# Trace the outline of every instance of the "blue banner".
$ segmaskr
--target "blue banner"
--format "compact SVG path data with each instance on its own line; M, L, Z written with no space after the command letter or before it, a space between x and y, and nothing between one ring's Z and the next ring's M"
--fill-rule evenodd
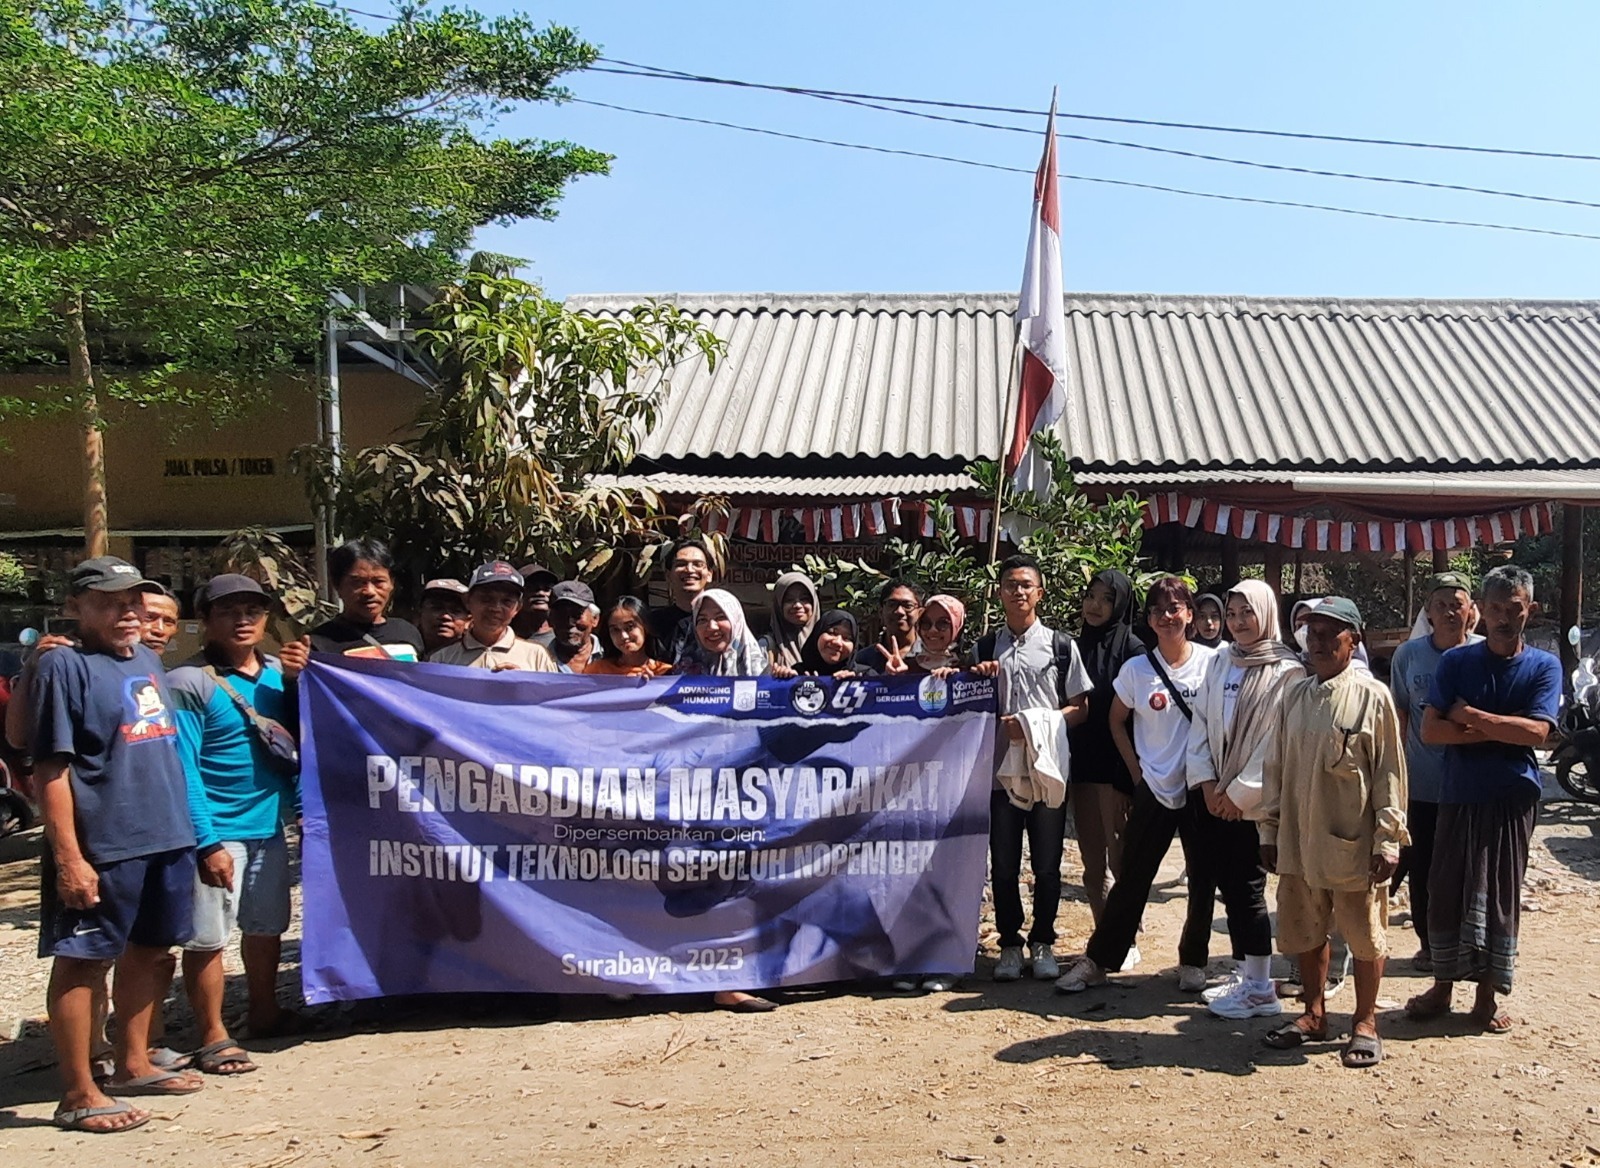
M993 683L974 677L788 681L677 677L656 680L503 672L316 655L300 679L304 799L304 991L308 1003L429 992L663 993L791 986L901 974L968 972L973 965L985 860L995 725Z

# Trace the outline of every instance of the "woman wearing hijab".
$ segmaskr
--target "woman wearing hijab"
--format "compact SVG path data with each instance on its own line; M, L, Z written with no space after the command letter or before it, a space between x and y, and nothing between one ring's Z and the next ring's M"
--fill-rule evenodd
M1195 617L1191 637L1194 642L1214 650L1223 644L1224 618L1224 603L1219 597L1211 593L1204 593L1197 597L1195 605Z
M681 675L751 678L760 677L768 671L768 659L760 644L750 635L742 607L733 595L722 589L707 589L695 596L690 611L691 636L677 660L674 672ZM718 1007L741 1013L767 1012L776 1008L776 1003L743 991L719 991L712 998Z
M1125 573L1110 568L1094 576L1081 604L1082 630L1076 639L1080 653L1093 683L1086 722L1070 729L1072 772L1069 793L1084 870L1084 885L1095 924L1099 923L1112 884L1120 873L1123 833L1132 805L1133 781L1111 734L1110 718L1116 677L1127 661L1144 653L1144 646L1134 630L1134 585ZM1130 968L1139 961L1137 949L1132 949L1124 968Z
M802 648L800 660L800 672L813 676L851 677L856 675L853 663L859 638L856 620L851 613L839 609L831 609L817 619Z
M909 672L920 673L960 670L963 664L959 638L965 621L965 605L949 594L935 594L926 600L916 625L916 653L904 659Z
M691 637L677 659L674 670L676 674L751 678L763 676L769 670L767 654L756 639L750 635L742 606L732 594L722 589L707 589L696 595L690 609Z
M804 644L813 631L820 608L818 592L813 581L803 572L790 572L780 575L773 587L772 594L770 633L761 641L773 664L795 669L799 663Z
M1213 885L1223 898L1234 958L1243 962L1231 981L1209 994L1209 1011L1223 1018L1238 1019L1278 1015L1282 1008L1269 972L1272 937L1256 823L1261 801L1262 770L1287 682L1305 675L1297 654L1279 640L1277 595L1264 580L1244 580L1227 592L1225 614L1232 642L1210 661L1195 707L1188 739L1187 778L1200 837L1207 841L1203 874L1191 871L1190 896Z

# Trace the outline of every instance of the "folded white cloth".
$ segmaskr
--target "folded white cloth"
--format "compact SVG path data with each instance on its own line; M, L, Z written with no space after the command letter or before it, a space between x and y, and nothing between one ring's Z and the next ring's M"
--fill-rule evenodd
M1021 808L1028 808L1041 801L1051 808L1060 807L1065 799L1070 769L1070 747L1065 717L1059 709L1044 708L1021 711L1018 715L1024 738L1012 742L998 769L997 778L1013 804Z

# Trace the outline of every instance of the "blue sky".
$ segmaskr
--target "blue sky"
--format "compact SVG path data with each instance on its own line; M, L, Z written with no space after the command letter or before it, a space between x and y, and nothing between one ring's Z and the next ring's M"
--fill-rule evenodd
M1325 4L1121 0L1113 3L728 3L584 1L510 5L487 0L482 11L518 10L572 26L612 57L707 74L845 90L1044 108L1055 84L1063 111L1600 155L1592 52L1600 36L1600 5L1573 0L1520 6L1474 0ZM707 291L991 291L1017 286L1030 211L1031 176L823 147L567 104L520 109L501 121L499 132L576 141L617 155L612 174L571 186L556 219L484 230L481 245L520 256L552 293ZM1364 296L1597 297L1600 242L1393 222L1067 182L1062 184L1066 281L1073 290ZM951 126L804 98L583 73L569 79L576 97L1033 169L1041 138ZM1600 210L1260 171L1098 145L1062 142L1061 170L1238 194L1438 217L1486 220L1600 234ZM1267 161L1600 201L1600 163L1524 159L1064 122L1062 130Z

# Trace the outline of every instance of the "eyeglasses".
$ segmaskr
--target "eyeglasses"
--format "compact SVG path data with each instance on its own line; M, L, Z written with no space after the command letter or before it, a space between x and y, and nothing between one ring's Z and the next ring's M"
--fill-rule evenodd
M884 602L882 607L889 610L898 611L914 611L917 607L915 600L890 600Z

